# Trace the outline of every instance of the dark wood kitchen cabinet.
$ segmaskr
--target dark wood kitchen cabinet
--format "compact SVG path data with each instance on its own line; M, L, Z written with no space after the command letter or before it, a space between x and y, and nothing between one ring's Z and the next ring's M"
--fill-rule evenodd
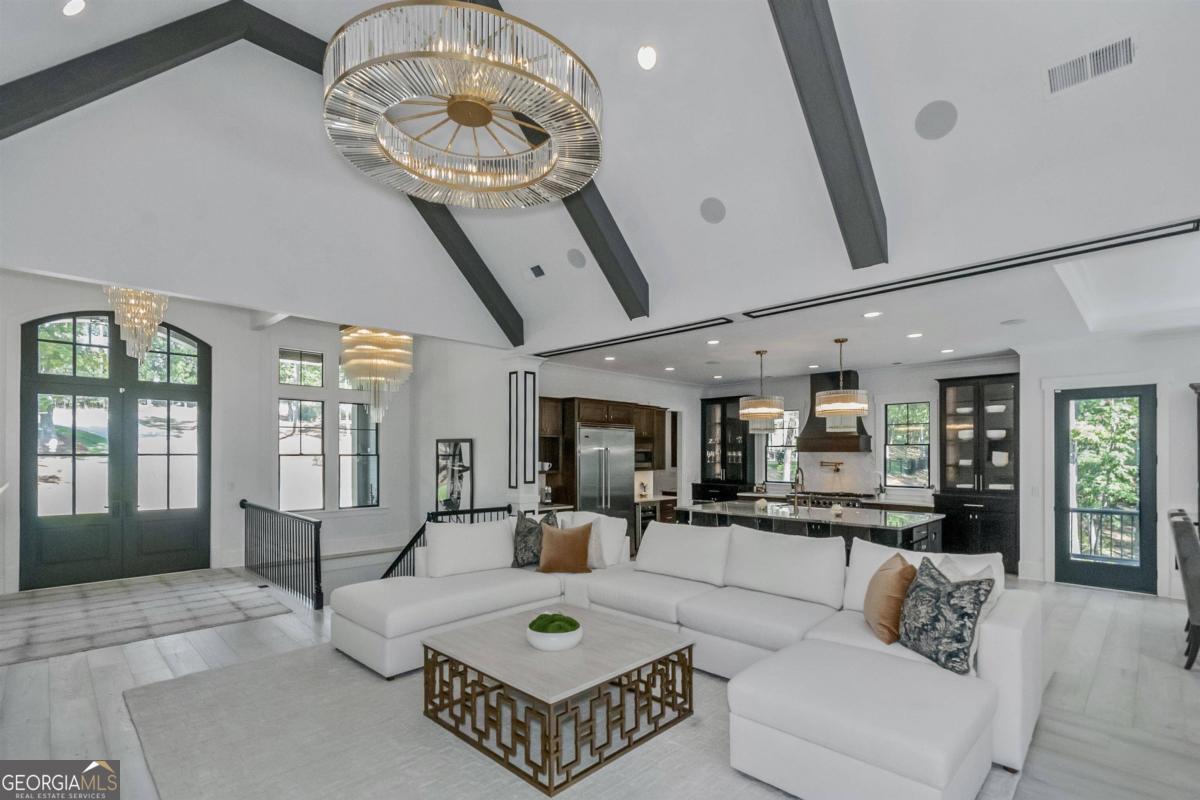
M943 533L945 551L968 553L1001 552L1007 572L1017 573L1020 545L1018 487L1019 463L1019 379L1016 373L940 380L939 434L940 472L939 490L934 496L936 512L946 515Z

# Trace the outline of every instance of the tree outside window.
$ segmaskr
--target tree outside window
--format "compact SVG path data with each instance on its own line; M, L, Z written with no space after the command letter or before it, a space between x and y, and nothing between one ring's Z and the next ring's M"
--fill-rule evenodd
M800 420L799 411L784 411L784 416L774 421L775 429L766 436L764 476L766 482L781 482L790 483L794 481L798 457L796 445L796 438L799 432Z
M926 402L887 404L885 408L886 435L885 454L885 486L892 487L927 488L930 484L929 452L930 432L930 404Z

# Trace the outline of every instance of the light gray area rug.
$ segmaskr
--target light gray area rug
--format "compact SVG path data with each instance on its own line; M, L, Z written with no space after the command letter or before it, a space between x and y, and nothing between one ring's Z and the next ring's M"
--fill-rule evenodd
M41 589L0 596L0 665L45 658L286 613L290 610L275 600L269 592L231 569L210 569Z
M162 800L236 799L286 796L299 800L345 797L453 798L458 799L538 798L544 795L427 718L421 713L423 684L419 671L388 682L324 644L273 657L126 690L124 697ZM699 672L695 675L695 715L564 790L571 798L675 798L691 800L698 798L780 798L788 795L729 768L726 681ZM980 800L1012 800L1018 778L994 767Z

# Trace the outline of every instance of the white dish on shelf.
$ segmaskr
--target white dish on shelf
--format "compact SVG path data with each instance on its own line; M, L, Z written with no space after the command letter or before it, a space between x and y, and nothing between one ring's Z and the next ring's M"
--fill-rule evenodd
M961 440L972 440L974 437L974 430L959 430L957 433L957 438Z
M966 489L973 489L975 488L974 484L957 484L955 488Z
M985 406L985 410L989 413L1000 413L1006 410L1006 404L992 404Z
M1014 489L1013 484L1001 483L993 483L988 485L988 489L993 490L1010 490Z
M962 467L971 467L973 462L972 459L960 459L957 464Z
M973 406L962 406L955 408L955 413L965 415L973 413Z
M1001 440L1005 438L1007 431L1003 429L990 429L986 431L986 435L989 440Z
M994 466L1002 468L1007 467L1009 463L1009 453L1006 451L1002 451L996 450L991 455L991 459Z

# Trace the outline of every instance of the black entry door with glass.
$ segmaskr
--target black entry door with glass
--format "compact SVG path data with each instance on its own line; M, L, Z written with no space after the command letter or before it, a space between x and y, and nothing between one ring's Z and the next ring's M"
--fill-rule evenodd
M1056 581L1154 594L1157 590L1156 434L1156 389L1151 385L1064 390L1055 394L1055 513Z
M22 329L20 516L21 520L20 589L27 589L208 567L209 560L210 347L170 325L161 325L149 351L140 362L127 356L116 326L107 312L87 312L28 322Z

